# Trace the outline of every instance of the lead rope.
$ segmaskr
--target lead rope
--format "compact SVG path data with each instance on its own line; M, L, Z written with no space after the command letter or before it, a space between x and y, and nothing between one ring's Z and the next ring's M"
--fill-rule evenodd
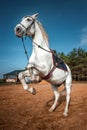
M23 37L22 36L22 41L25 54L27 58L28 61L29 59L29 57L25 46Z

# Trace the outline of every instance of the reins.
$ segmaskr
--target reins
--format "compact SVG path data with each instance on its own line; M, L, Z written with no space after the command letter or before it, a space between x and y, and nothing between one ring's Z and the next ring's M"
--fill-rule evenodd
M51 53L52 53L51 49L49 50L46 49L42 47L35 42L32 42L37 46L39 47L37 48L40 48L45 51Z
M46 76L42 77L40 77L44 80L45 80L49 79L52 75L53 72L56 68L55 64L50 71ZM29 57L25 46L23 37L22 37L23 49L24 47L25 54L27 58L28 61L29 59ZM53 52L50 48L50 52L49 50L47 50L39 45L35 42L33 42L34 44L38 46L38 48L42 48L41 49L50 53L52 53L53 56ZM54 63L54 59L53 57L53 61Z
M29 58L27 50L24 42L24 38L22 36L22 41L25 54L27 58L28 61L29 59ZM42 47L35 42L32 42L39 48L40 48L45 51L51 53L53 53L51 49L49 50L46 49Z
M25 46L23 37L22 36L22 41L25 54L27 58L28 61L29 59L29 57Z

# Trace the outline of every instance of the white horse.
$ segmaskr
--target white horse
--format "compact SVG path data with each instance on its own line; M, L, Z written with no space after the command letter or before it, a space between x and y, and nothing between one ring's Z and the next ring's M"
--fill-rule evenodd
M48 41L48 37L40 22L39 23L36 19L38 15L39 14L35 14L31 16L25 16L20 23L16 25L15 29L14 29L16 36L20 37L27 36L31 37L33 42L33 50L31 55L29 59L29 64L27 66L27 70L19 74L19 78L25 90L27 90L34 94L35 94L35 90L32 88L28 87L28 86L25 82L24 77L27 76L28 76L33 80L37 78L38 81L40 77L42 79L44 79L50 83L54 93L55 99L53 104L49 110L51 112L56 108L58 100L60 96L60 93L58 91L58 86L64 83L64 89L66 89L66 104L63 115L66 116L68 115L68 109L70 100L70 96L72 81L71 71L67 64L66 66L67 70L67 71L61 69L55 66L54 67L53 56L52 51L50 50Z

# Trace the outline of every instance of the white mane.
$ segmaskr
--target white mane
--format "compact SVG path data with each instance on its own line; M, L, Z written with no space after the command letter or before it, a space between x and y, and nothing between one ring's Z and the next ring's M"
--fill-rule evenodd
M49 45L48 40L48 36L41 23L37 21L37 23L40 29L44 39L47 45L48 47Z

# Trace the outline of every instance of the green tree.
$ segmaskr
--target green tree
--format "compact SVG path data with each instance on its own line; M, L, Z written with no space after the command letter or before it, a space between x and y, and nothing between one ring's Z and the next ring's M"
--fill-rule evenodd
M71 68L73 80L78 80L82 81L83 80L87 81L87 53L84 49L80 48L76 49L75 47L73 50L66 55L62 52L63 53L58 53L58 57L59 55L61 59L62 58L69 66Z

